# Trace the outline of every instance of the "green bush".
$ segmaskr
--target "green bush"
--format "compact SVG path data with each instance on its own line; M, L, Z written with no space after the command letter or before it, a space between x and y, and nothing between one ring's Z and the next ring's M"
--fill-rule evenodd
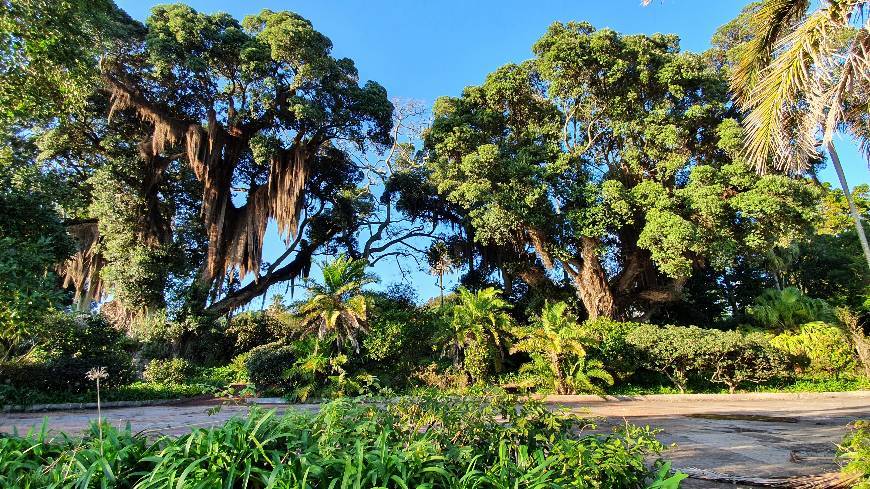
M0 382L13 386L43 391L83 392L92 388L93 382L86 379L85 374L94 367L106 367L109 377L102 382L108 389L130 383L136 377L131 356L126 350L132 347L125 333L115 328L99 315L56 313L45 325L42 333L44 346L27 359L0 364Z
M248 311L237 315L228 320L225 331L228 339L232 344L233 353L237 355L246 352L263 345L286 339L292 325L286 323L289 315L279 314L272 309L265 311Z
M144 382L134 382L127 385L106 389L101 389L101 402L120 401L140 401L189 398L211 393L209 386L188 384L178 385L157 384ZM89 403L96 402L96 389L75 393L64 391L42 391L30 389L25 387L17 388L7 385L0 385L0 406L29 406L35 404L77 403Z
M641 365L636 351L628 342L627 338L630 333L642 325L641 323L627 322L620 322L607 319L597 319L584 322L584 329L596 345L590 349L590 356L601 360L612 373L619 379L624 379L632 375Z
M224 329L224 323L205 318L191 316L181 320L170 320L164 312L158 312L135 320L131 325L132 336L142 345L140 353L143 358L152 359L183 358L195 364L208 365L219 365L228 362L232 356L232 339L228 337Z
M191 381L195 383L204 384L216 387L226 387L232 384L245 383L249 382L245 361L248 356L248 352L235 356L232 361L226 365L215 367L200 367L196 369L196 372Z
M143 373L144 381L160 384L164 384L177 385L185 383L191 372L191 365L184 359L177 358L165 360L151 360L146 366Z
M838 326L818 321L801 325L797 330L792 330L781 333L771 339L770 343L775 347L802 360L809 373L826 375L838 377L844 375L848 376L854 374L857 364L849 336Z
M362 344L363 348L362 353L366 366L371 367L386 363L392 371L397 367L409 372L424 359L431 357L433 353L432 346L435 342L435 337L443 327L443 320L436 313L416 306L406 290L394 286L388 292L372 294L372 311L370 319L370 327Z
M635 352L643 367L666 375L681 392L685 392L686 386L690 375L699 374L703 365L703 344L707 336L707 330L693 326L688 327L668 326L660 326L644 324L633 329L626 337L626 342Z
M345 400L328 403L316 414L296 412L280 417L273 411L254 411L246 418L234 418L221 427L199 429L177 438L164 437L153 442L142 436L105 425L101 442L95 426L86 437L47 439L45 429L23 436L0 437L0 484L4 487L111 487L122 480L124 487L344 487L362 489L381 487L415 487L468 489L498 487L580 488L603 487L616 489L646 487L667 478L669 483L657 487L677 487L683 474L671 476L667 464L645 462L663 449L651 430L626 424L610 434L577 434L589 421L570 414L552 412L538 401L518 405L517 398L454 398L422 396L394 399L381 405Z
M802 324L819 321L832 321L836 319L831 308L824 300L808 297L800 290L794 287L788 287L782 290L767 289L756 299L755 303L748 311L755 324L766 329L780 331L794 329Z
M791 363L787 355L771 346L764 335L760 333L745 333L737 331L706 330L706 336L700 345L700 349L703 360L702 369L711 382L725 384L733 394L737 387L744 382L759 383L775 378L782 378L788 374Z
M245 366L247 373L247 378L255 385L257 389L263 391L275 389L286 390L290 385L288 373L295 363L297 356L292 346L279 342L256 347L249 352L245 361Z
M859 478L852 487L855 489L870 489L870 423L865 420L859 420L852 423L850 433L846 436L841 444L838 448L838 458L842 459L845 463L842 472L847 475L853 475Z

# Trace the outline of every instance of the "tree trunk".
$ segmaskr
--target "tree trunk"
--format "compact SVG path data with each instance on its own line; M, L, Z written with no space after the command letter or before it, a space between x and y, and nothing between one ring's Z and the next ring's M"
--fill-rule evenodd
M563 395L568 393L567 384L564 374L561 367L561 363L558 354L551 352L550 354L551 370L555 378L556 390L556 394Z
M870 341L864 333L859 317L848 309L842 308L836 310L837 316L844 325L848 331L865 376L870 376Z
M857 233L869 268L870 268L870 247L865 234L860 215L855 205L849 188L837 153L832 142L827 142L827 149L838 176L844 194L849 206L851 215L854 221Z
M591 238L583 238L582 245L582 262L577 273L570 273L579 297L586 308L589 319L595 319L600 317L615 318L617 313L616 302L605 272L597 255L597 242Z

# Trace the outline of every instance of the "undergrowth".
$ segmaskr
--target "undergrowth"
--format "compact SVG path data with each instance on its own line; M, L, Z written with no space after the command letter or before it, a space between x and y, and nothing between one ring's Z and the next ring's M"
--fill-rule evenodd
M233 418L220 428L194 429L190 434L153 440L105 425L102 441L95 426L87 436L78 440L63 436L49 439L45 429L24 435L0 438L0 486L28 488L47 487L166 488L220 487L229 488L572 488L677 488L683 474L672 474L668 465L660 461L647 465L664 448L650 428L625 425L610 433L593 432L589 421L571 414L550 412L542 403L530 402L519 406L513 397L469 398L438 396L401 397L380 403L343 399L325 404L317 414L293 412L280 416L273 411L254 410L245 418Z

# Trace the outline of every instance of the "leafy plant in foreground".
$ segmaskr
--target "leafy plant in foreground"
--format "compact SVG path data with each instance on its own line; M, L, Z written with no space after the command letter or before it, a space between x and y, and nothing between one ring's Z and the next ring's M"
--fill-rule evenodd
M626 425L609 434L584 434L589 422L572 414L552 412L539 402L519 403L512 397L456 398L441 396L393 398L379 405L344 399L325 404L317 414L292 411L280 417L273 411L254 410L248 417L231 419L221 427L195 430L181 437L162 437L152 443L143 436L105 426L105 452L101 455L92 432L79 441L65 437L47 440L45 430L0 439L0 482L9 487L81 487L190 488L194 487L305 488L503 488L512 487L573 488L607 487L611 488L678 487L679 476L674 477L666 465L647 466L645 460L663 450L651 429Z

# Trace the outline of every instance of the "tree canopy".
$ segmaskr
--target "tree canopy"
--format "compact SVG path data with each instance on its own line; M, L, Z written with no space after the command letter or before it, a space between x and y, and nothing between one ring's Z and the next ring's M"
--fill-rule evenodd
M610 30L596 30L586 23L555 23L534 46L535 58L522 64L508 64L489 75L483 85L467 88L460 97L438 99L434 108L435 119L425 138L434 180L440 192L468 213L477 241L536 251L534 266L543 266L553 274L565 273L590 317L646 316L660 304L678 300L688 278L701 268L729 266L738 252L761 252L775 246L786 246L811 226L817 193L806 182L775 175L757 177L740 157L741 128L727 97L727 81L699 55L680 52L676 36L621 35Z

